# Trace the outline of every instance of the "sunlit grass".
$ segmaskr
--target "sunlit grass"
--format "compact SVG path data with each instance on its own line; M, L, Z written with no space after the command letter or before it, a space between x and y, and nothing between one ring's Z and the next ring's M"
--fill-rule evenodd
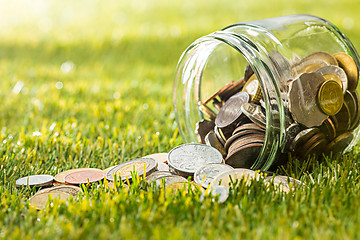
M109 193L104 187L94 189L65 204L55 204L39 212L29 208L27 199L35 193L35 189L16 189L14 180L30 174L54 174L70 168L85 167L106 168L124 161L158 152L167 152L182 142L177 129L172 104L172 85L177 62L183 50L198 37L236 22L299 13L314 14L329 20L345 32L359 50L360 29L359 20L360 5L353 1L304 1L298 2L278 0L274 2L250 1L110 1L83 0L79 1L23 1L0 1L0 221L0 238L46 239L63 238L152 238L156 239L229 238L275 239L286 238L318 239L323 238L350 239L359 238L359 168L357 149L353 153L342 158L328 159L320 165L316 163L311 175L299 164L279 170L302 179L308 187L287 195L267 188L261 183L254 182L250 188L241 183L232 190L228 201L221 205L209 199L200 202L200 194L180 194L176 197L164 197L155 189L149 191L133 186L130 192L121 188Z

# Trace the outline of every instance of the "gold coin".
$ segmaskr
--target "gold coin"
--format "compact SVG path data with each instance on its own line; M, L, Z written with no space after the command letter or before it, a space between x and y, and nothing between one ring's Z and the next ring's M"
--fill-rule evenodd
M333 55L336 59L339 65L345 72L348 78L348 90L352 92L355 91L356 88L358 84L359 78L359 74L357 66L355 62L351 56L343 52L340 52Z
M318 92L318 105L323 112L328 115L334 115L339 112L343 104L344 100L342 89L339 84L335 81L331 80L328 80L323 83L320 87L319 91Z
M51 200L51 199L55 199L57 198L62 202L70 198L72 196L68 193L57 191L52 191L54 192L49 192L37 194L30 198L30 205L34 207L38 210L41 210L45 208L46 204L50 197L50 202Z
M91 169L95 169L93 168L79 168L75 169L72 169L61 172L55 176L54 180L57 182L65 184L65 177L70 174L76 172L83 171Z
M256 78L256 76L257 75L253 74L246 83L243 88L243 91L247 92L250 95L252 103L253 102L258 103L259 101L262 97L262 93L259 81Z
M195 190L197 189L203 191L204 189L199 185L195 183L191 182L174 182L170 184L165 186L165 190L166 194L171 193L175 193L179 190L183 189L186 191L190 190L188 189Z
M337 75L333 74L325 74L323 75L322 75L326 81L332 80L337 82L341 88L343 85L341 80Z

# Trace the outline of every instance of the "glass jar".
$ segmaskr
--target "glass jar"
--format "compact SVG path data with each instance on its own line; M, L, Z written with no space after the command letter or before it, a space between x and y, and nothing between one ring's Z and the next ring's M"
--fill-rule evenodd
M229 99L229 95L225 99L219 98L219 94L230 87L234 93L246 90L250 97L250 102L256 102L256 109L260 105L264 118L264 135L262 144L255 155L251 152L253 159L242 167L265 170L274 165L290 152L298 151L301 160L310 154L300 155L304 152L309 153L339 153L352 148L359 141L359 128L360 108L357 83L358 83L359 56L351 42L336 26L321 18L309 15L293 15L233 24L221 30L199 38L188 47L182 55L178 63L173 94L173 100L178 126L184 142L195 142L204 141L204 136L197 136L199 123L213 127L219 132L216 136L222 138L222 144L227 143L232 134L226 129L214 125L219 112ZM231 131L238 127L251 121L238 119L238 123L231 127ZM235 100L236 109L245 110ZM256 85L261 91L256 94ZM226 161L228 152L223 155ZM253 143L250 137L248 144ZM343 94L338 94L340 88ZM241 146L248 146L244 142ZM347 79L344 80L344 71ZM249 85L249 81L255 82Z

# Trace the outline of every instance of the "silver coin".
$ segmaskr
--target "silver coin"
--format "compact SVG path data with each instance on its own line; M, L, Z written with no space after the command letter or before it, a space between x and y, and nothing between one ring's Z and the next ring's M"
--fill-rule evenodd
M30 175L16 180L16 186L20 187L21 186L38 187L51 186L54 179L54 177L50 175Z
M189 175L193 175L197 169L206 164L211 163L221 163L223 160L222 154L218 150L213 147L207 145L201 144L191 143L189 144L184 144L174 148L169 152L168 159L168 164L173 168L178 171L189 174Z
M170 176L164 176L156 178L155 181L157 186L164 186L162 185L164 182L165 188L168 184L169 185L176 182L185 182L189 181L185 178L180 176L174 175Z
M145 179L147 182L151 182L156 179L167 176L172 176L173 174L168 171L156 171L152 173L148 176L147 175Z
M261 175L256 173L255 171L248 169L241 168L238 168L224 172L221 173L214 178L210 185L211 188L218 185L224 186L228 188L230 187L230 183L240 179L245 179L245 181L250 181L254 179L258 179Z
M220 128L224 128L233 124L237 122L237 121L240 117L242 113L241 109L238 107L245 103L249 102L250 98L249 94L245 92L239 92L228 99L219 111L217 116L215 120L215 124Z
M242 112L252 121L259 126L263 128L266 128L266 116L262 110L261 106L256 104L250 103L245 103L240 107Z
M287 176L277 175L279 176L274 176L274 180L281 182L286 185L289 189L294 189L296 187L305 187L305 184L300 181L300 180ZM269 176L268 178L270 178Z
M317 105L317 92L320 86L325 80L320 74L313 72L311 73L306 73L302 74L297 78L292 81L289 87L289 101L290 111L295 121L304 125L307 127L319 126L329 117L323 113Z
M337 76L338 76L342 83L342 88L344 94L348 87L348 79L346 74L344 70L341 68L337 66L331 65L320 68L316 72L322 75L333 74Z
M211 191L212 201L214 201L216 196L217 198L218 196L218 202L221 203L225 202L228 198L229 194L229 189L227 187L219 185L211 187ZM200 198L200 199L202 202L205 198L206 192L203 192Z
M160 162L158 162L157 169L157 171L168 171L169 173L170 170L168 165L164 163Z
M213 181L216 176L223 172L228 171L233 169L234 168L226 164L217 163L213 163L211 164L207 164L197 169L194 175L194 182L204 187L205 188L207 188L209 184Z
M146 165L145 171L147 175L151 173L156 170L157 165L157 161L155 159L151 158L137 158L139 159L135 159L125 162L114 167L107 173L106 178L106 179L110 181L114 181L114 176L115 174L119 174L121 176L121 180L124 181L127 179L131 180L132 178L131 173L134 169L134 167L137 174L137 175L142 176L144 175L144 165Z

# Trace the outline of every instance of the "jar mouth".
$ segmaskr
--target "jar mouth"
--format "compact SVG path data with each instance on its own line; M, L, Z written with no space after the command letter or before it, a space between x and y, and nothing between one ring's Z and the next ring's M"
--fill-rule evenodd
M250 168L266 170L270 167L276 157L282 137L282 131L284 124L283 110L280 95L276 81L277 76L271 70L275 66L270 66L272 63L268 58L251 40L239 35L235 33L220 31L216 32L201 38L196 41L185 51L187 59L183 56L179 62L177 74L182 76L182 80L185 85L185 90L183 94L184 101L179 103L179 99L174 97L174 103L179 126L183 125L186 128L193 128L197 119L204 119L204 114L199 109L194 108L193 104L199 107L206 97L210 97L203 93L215 92L225 85L228 81L220 82L219 79L223 80L225 77L216 76L217 71L215 66L232 65L228 62L223 62L216 60L220 52L224 53L226 48L229 50L224 57L228 61L231 59L237 63L236 71L228 70L227 80L234 81L239 79L244 75L244 71L247 65L251 66L259 81L264 100L266 122L264 143L254 162ZM180 128L183 139L188 142L196 142L195 136L187 136ZM181 122L179 115L180 114L185 114L185 122ZM210 83L219 83L213 84L212 88L205 86ZM221 74L224 74L225 70L221 68ZM180 108L185 105L185 107L179 112ZM216 109L210 109L216 112ZM214 61L213 56L216 56ZM177 96L175 92L174 96Z

